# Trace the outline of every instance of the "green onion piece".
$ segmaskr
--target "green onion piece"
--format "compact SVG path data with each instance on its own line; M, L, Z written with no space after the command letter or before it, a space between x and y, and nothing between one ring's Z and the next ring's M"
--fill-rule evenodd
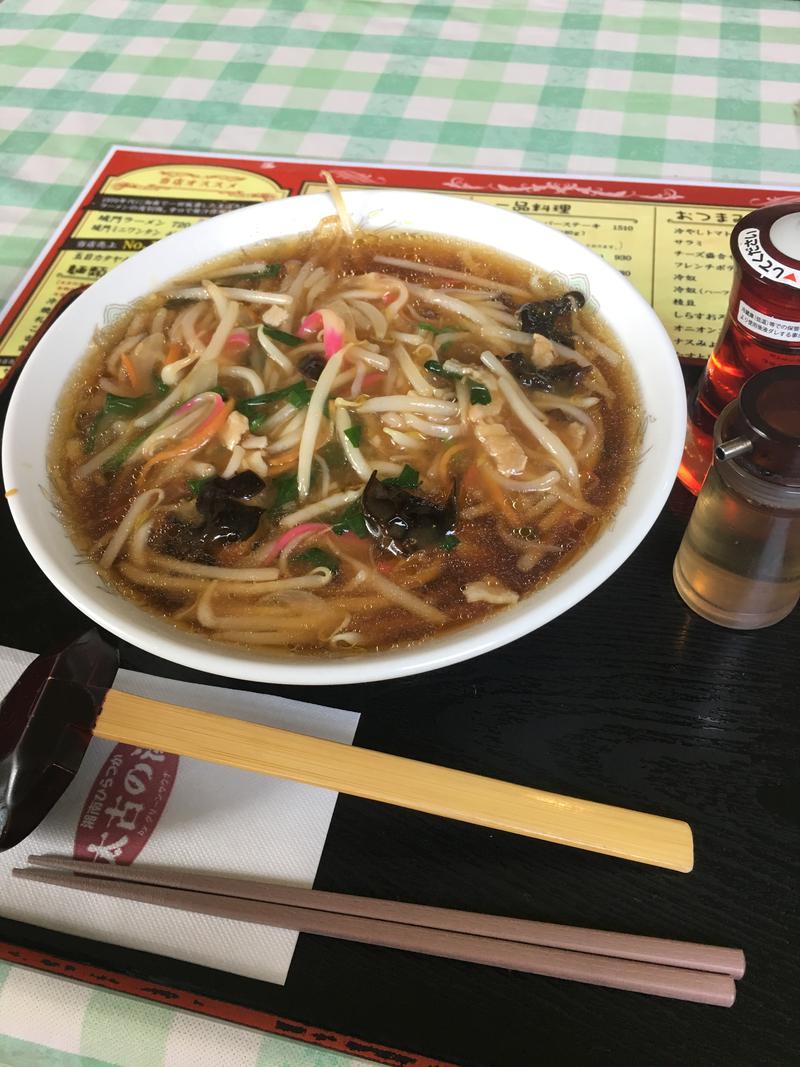
M149 393L134 397L121 396L108 393L102 409L97 413L90 426L84 442L84 450L87 454L91 454L95 448L97 436L103 419L107 416L112 415L129 417L135 415L154 399L154 394Z
M262 409L282 399L287 399L294 407L301 408L309 403L312 392L302 378L295 382L278 390L239 400L236 405L236 409L249 417L262 413Z
M137 413L150 402L153 398L151 394L146 394L134 397L119 396L112 394L107 394L103 410L103 414L110 415L132 415Z
M285 395L286 400L296 408L301 409L309 405L313 390L308 387L305 381L300 381L289 387Z
M317 547L312 547L304 551L295 554L291 556L292 562L307 563L313 568L320 567L325 567L334 574L338 573L340 566L339 560L330 553Z
M152 375L153 387L158 396L164 396L169 392L171 387L165 382L162 379L160 375L157 371L153 371Z
M228 390L224 387L218 385L213 387L209 391L217 394L224 400L228 400L230 395Z
M459 379L463 376L459 372L447 371L444 367L442 363L436 360L429 360L424 363L424 368L434 375L450 379Z
M102 465L101 470L105 473L112 474L117 472L123 464L144 441L149 436L149 432L134 439L123 446L107 460Z
M255 414L257 415L248 416L249 429L252 434L256 435L261 429L266 421L267 417L266 414Z
M274 341L278 341L291 347L295 347L304 343L303 339L295 335L267 325L262 325L258 328Z
M456 548L460 542L460 539L456 536L452 534L448 534L442 539L441 546L444 550L449 552Z
M262 268L248 273L227 275L216 279L216 284L221 285L227 285L237 287L245 282L258 281L267 278L275 278L280 272L282 267L282 263L269 263Z
M416 488L419 484L420 476L418 471L406 463L398 476L383 479L383 484L387 486L393 486L401 488L410 489Z
M417 328L424 331L429 332L435 335L452 332L453 327L449 327L439 328L425 322L417 322Z
M187 484L189 488L190 492L193 497L197 497L205 484L213 479L217 475L210 475L205 477L200 477L188 480Z
M468 377L467 381L470 391L470 403L474 405L487 405L491 403L492 399L490 390L484 385Z
M94 451L103 418L109 415L123 415L127 416L136 415L154 398L153 394L147 392L138 397L120 397L112 393L107 393L105 402L92 420L92 424L83 443L83 449L89 456Z
M353 446L357 448L359 447L362 435L362 426L358 425L353 425L344 430L344 434Z
M273 480L273 485L276 490L276 495L271 507L271 513L273 517L280 515L288 504L295 502L298 498L298 486L296 473L288 474L289 473L280 475Z
M363 513L361 499L360 497L349 505L332 527L333 534L341 535L350 532L362 539L369 537Z

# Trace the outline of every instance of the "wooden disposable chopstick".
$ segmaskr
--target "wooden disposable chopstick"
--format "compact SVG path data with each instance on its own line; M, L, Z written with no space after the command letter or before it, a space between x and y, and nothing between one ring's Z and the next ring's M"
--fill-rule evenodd
M691 828L684 821L568 796L394 755L147 699L110 688L103 700L103 709L93 728L93 736L137 747L169 752L239 769L254 771L423 812L683 872L693 869L693 840Z
M14 871L16 877L157 905L462 960L586 983L729 1007L735 999L734 978L744 974L744 956L739 950L692 944L394 902L267 884L164 868L111 867L60 857L30 856L33 867Z

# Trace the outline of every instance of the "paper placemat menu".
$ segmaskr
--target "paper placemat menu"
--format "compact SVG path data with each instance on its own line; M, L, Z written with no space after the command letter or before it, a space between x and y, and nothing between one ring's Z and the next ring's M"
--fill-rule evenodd
M93 281L142 248L197 221L248 204L324 190L323 171L328 170L343 188L379 187L438 191L488 202L553 225L594 250L626 276L658 312L683 362L701 363L709 356L724 317L731 282L730 231L740 217L756 207L798 194L798 190L720 185L691 185L633 180L391 167L160 151L114 146L8 304L0 320L0 384L57 302L73 289Z
M285 982L297 938L296 932L76 892L12 878L11 869L25 865L28 854L55 853L105 863L143 862L308 887L312 886L337 796L335 792L194 760L93 739L75 779L37 830L18 846L0 855L0 911L5 917L83 937L146 951L274 983ZM359 714L287 699L171 680L120 670L114 688L142 696L350 744L358 724ZM0 700L34 656L26 652L0 647Z

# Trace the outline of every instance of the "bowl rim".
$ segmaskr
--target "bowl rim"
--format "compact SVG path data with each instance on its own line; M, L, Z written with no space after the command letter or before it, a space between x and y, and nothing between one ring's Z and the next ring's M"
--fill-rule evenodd
M453 211L497 221L510 218L548 234L548 240L574 247L577 258L591 264L593 281L600 279L622 289L652 333L652 347L671 393L660 399L671 422L667 426L667 446L656 467L654 484L650 485L646 500L633 515L625 511L638 475L634 471L626 498L589 547L551 581L510 608L502 609L481 622L466 625L403 648L342 658L308 655L294 656L252 653L176 629L117 594L102 596L91 595L50 552L37 526L35 509L17 492L7 499L19 533L38 565L63 595L95 622L143 650L200 671L248 681L275 684L329 685L388 680L448 666L490 651L546 625L599 587L636 549L656 519L671 490L682 453L685 430L685 397L682 373L672 343L653 309L625 278L590 249L558 230L503 208L452 195L414 190L342 190L347 206L371 226L375 213L388 208L394 215L426 205L446 220L440 233L447 235ZM265 214L279 221L281 208L288 218L307 219L307 227L260 233L247 243L252 246L286 234L309 232L320 219L333 213L328 193L318 193L256 204L206 220L161 240L119 264L81 294L44 335L26 361L13 388L2 443L2 464L6 487L25 483L24 461L14 444L22 438L26 398L52 348L110 291L122 277L139 275L167 249L192 249L213 228L224 233L225 221L237 216L237 224ZM191 264L141 289L137 299L194 269ZM65 361L58 396L80 361L80 357ZM608 536L624 513L624 536L609 540ZM585 558L597 553L598 544L604 547L585 575ZM199 265L226 253L194 257L193 262ZM538 267L535 259L498 249ZM60 522L62 536L76 553ZM247 246L233 242L228 250ZM634 373L642 380L634 357ZM96 585L108 595L108 586ZM490 244L478 237L476 244ZM437 232L422 226L421 232ZM115 612L114 603L125 607Z

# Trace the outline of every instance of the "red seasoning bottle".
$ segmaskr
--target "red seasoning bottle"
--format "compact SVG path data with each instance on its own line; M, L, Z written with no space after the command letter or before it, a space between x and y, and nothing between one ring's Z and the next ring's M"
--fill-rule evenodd
M722 410L738 396L742 386L753 375L768 368L800 363L800 200L758 209L742 218L732 230L731 247L734 263L734 278L727 315L718 341L695 391L690 398L686 445L678 476L685 486L696 495L712 462L714 425Z

